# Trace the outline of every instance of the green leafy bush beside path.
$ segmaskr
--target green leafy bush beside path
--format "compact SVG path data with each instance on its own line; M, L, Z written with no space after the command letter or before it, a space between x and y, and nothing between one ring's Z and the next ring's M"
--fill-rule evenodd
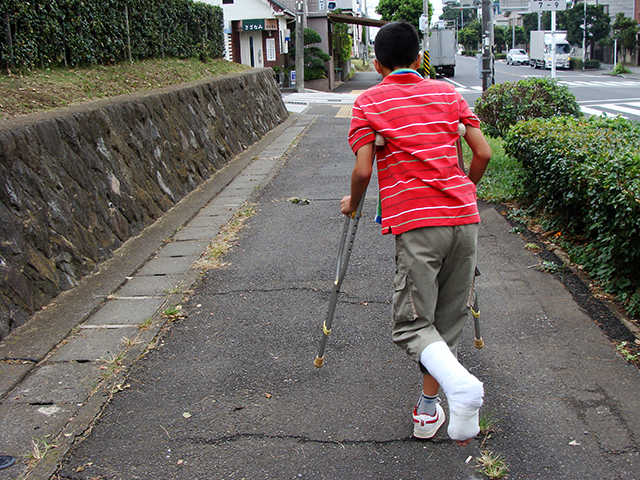
M547 77L541 77L522 80L517 82L507 82L493 86L486 90L475 104L474 111L482 122L483 130L488 136L505 138L510 128L519 122L536 118L550 118L556 116L566 116L581 117L582 113L575 97L566 86L561 85L556 81Z
M524 179L521 186L523 198L541 211L553 216L558 226L578 240L570 248L573 259L584 266L587 272L602 283L609 292L617 294L632 315L640 315L640 125L626 120L594 117L588 120L564 117L540 119L517 123L510 131L504 143L506 153L519 161L524 169Z

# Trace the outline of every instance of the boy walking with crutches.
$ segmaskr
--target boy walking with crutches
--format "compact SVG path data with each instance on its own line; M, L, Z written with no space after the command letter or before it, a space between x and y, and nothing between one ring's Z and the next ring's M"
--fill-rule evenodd
M348 215L354 212L370 180L373 168L371 162L376 131L386 139L386 145L376 154L382 213L382 233L396 235L396 271L393 300L393 339L420 367L423 377L422 394L413 412L414 435L418 438L432 438L445 421L445 415L436 396L441 386L449 404L448 435L460 445L465 445L479 433L478 412L483 400L483 384L457 361L457 349L467 315L466 301L475 272L478 214L475 185L479 182L490 160L491 150L479 128L479 122L459 93L450 84L422 78L415 70L420 64L420 40L413 26L405 22L392 22L381 28L375 39L375 68L383 77L383 81L360 95L355 101L349 136L350 146L357 156L351 179L351 194L341 200L341 212ZM468 176L459 168L456 145L459 122L466 126L465 139L473 153Z

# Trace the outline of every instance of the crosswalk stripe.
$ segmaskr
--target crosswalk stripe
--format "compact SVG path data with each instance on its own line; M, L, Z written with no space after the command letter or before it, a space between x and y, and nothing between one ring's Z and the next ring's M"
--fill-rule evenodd
M610 109L624 113L625 113L636 116L640 116L640 110L631 108L625 107L621 105L611 104L607 104L604 108Z
M606 115L604 111L583 106L581 106L581 111L585 114L595 116L604 116Z
M595 116L603 116L608 117L615 118L619 117L627 119L628 117L623 116L617 113L604 111L604 109L611 109L613 104L606 104L604 105L595 105L598 107L603 109L603 110L593 108L585 106L581 106L581 111L585 114ZM634 115L640 116L640 109Z

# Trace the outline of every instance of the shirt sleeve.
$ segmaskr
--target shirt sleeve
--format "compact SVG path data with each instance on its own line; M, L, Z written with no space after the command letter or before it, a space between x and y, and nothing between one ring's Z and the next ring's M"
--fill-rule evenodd
M349 134L348 138L350 146L353 152L356 153L362 146L372 142L375 140L375 132L371 127L366 117L365 113L360 106L358 102L358 98L354 104Z
M473 127L480 128L480 123L478 118L471 110L468 104L464 98L458 93L459 98L458 100L459 104L460 118L460 122Z

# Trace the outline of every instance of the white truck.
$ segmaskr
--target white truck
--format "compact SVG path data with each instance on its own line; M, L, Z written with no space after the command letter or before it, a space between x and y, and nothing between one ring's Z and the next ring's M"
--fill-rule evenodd
M552 31L530 31L530 66L536 68L545 68L550 69L552 66ZM571 45L566 41L567 36L566 31L556 31L555 35L556 53L555 58L556 68L564 68L569 69L570 65L570 59Z
M455 30L443 28L436 28L430 32L429 43L429 55L430 63L435 69L437 73L444 76L453 77L455 73L456 57L457 43Z

